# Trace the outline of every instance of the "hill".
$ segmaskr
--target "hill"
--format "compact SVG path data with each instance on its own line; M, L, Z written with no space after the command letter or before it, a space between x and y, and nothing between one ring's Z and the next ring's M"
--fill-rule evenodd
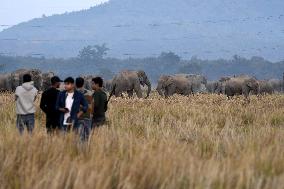
M263 0L180 0L111 0L106 3L86 10L47 17L38 18L15 26L0 32L0 48L2 54L15 55L42 55L48 57L69 57L76 56L78 52L83 46L106 43L110 49L109 56L119 58L131 56L136 57L154 56L163 51L173 51L184 58L189 58L194 55L203 58L213 59L231 57L235 54L245 57L262 56L273 61L283 60L284 42L284 30L283 26L284 16L284 2L280 0L273 0L269 1Z

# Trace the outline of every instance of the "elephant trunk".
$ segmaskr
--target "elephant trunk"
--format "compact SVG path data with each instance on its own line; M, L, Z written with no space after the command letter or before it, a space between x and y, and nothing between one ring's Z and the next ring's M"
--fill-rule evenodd
M158 93L160 96L164 96L162 89L162 85L159 81L157 88L156 89Z
M147 79L145 82L145 83L148 87L147 94L146 98L148 98L150 94L151 90L151 84L149 80Z

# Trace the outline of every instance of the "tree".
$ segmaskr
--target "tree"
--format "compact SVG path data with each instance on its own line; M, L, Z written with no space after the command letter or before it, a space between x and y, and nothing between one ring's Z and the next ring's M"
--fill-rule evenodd
M5 64L0 64L0 72L4 72L5 68Z
M167 63L174 64L179 63L181 59L180 58L179 56L174 53L170 51L171 52L162 52L158 58L164 62Z
M202 68L200 64L196 63L189 63L185 65L181 67L180 66L179 73L190 74L202 74Z
M86 61L101 60L107 55L107 51L110 49L106 47L106 44L102 44L104 45L97 45L91 46L91 45L84 47L81 51L80 49L78 57L83 60Z

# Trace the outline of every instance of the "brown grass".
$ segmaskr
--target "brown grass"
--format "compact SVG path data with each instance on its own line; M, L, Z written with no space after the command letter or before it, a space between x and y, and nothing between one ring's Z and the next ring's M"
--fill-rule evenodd
M284 188L284 96L277 95L252 98L249 104L241 97L237 97L232 100L226 100L224 96L210 95L202 95L187 97L176 96L169 99L163 99L153 95L149 100L129 99L113 99L109 109L109 124L95 131L88 144L84 145L80 144L74 135L48 137L45 133L44 126L44 115L38 110L36 124L36 129L33 135L20 137L15 127L15 115L13 95L3 94L0 98L0 121L0 188L40 188L96 188L100 189L109 188L143 189L158 188L168 188L172 189L185 188L229 188L265 188L269 189Z

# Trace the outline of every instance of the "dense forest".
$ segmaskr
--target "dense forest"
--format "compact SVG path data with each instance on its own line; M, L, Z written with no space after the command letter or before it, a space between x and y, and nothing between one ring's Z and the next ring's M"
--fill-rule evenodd
M21 68L37 68L46 71L52 71L65 78L68 75L76 76L84 74L100 75L107 79L112 78L114 74L121 70L128 69L134 70L141 69L145 70L149 76L151 80L155 83L161 74L189 73L196 74L203 74L210 80L215 80L223 76L229 76L243 74L248 74L256 77L259 79L281 78L284 71L284 61L276 62L271 62L261 57L254 56L249 59L236 55L229 59L203 60L195 56L188 60L182 59L173 52L163 52L158 56L153 57L137 58L129 57L125 59L122 59L107 57L108 48L104 45L97 45L93 46L87 46L80 51L77 57L64 59L60 58L31 57L26 57L18 56L14 57L10 56L0 56L0 68L1 72L9 72Z

